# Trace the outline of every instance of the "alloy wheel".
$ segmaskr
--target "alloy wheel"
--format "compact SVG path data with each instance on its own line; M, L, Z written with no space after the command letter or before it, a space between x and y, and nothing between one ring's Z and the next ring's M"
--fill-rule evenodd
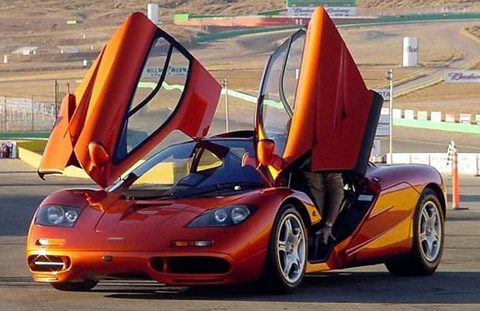
M277 258L283 276L286 281L291 284L295 283L301 278L305 264L306 258L306 244L305 233L300 219L295 214L287 214L283 219L280 225L280 229L277 234L276 240Z

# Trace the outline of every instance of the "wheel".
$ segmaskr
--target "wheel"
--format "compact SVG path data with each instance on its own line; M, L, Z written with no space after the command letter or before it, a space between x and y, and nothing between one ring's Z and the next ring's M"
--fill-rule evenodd
M394 259L385 263L390 273L396 276L421 276L433 274L439 265L443 251L444 245L444 217L442 208L439 200L435 192L431 189L427 188L423 193L416 208L413 223L413 242L412 251L406 256Z
M301 216L294 206L289 203L281 207L274 222L262 280L263 289L271 293L289 293L294 291L301 283L304 277L306 267L307 249L308 246L305 227Z
M98 284L98 281L90 280L86 280L82 282L73 282L55 283L51 283L51 286L56 289L62 291L89 291L93 288Z

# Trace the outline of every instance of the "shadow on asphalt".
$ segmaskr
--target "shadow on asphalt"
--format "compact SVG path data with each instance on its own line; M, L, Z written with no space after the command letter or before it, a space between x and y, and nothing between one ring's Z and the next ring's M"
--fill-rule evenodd
M303 285L295 293L288 295L267 295L261 294L252 286L220 287L180 289L161 287L157 289L133 288L124 288L116 290L110 290L100 285L93 291L106 293L105 297L117 299L131 299L148 300L152 299L165 300L212 300L292 302L306 303L310 302L333 303L378 303L453 304L475 304L480 303L480 290L478 286L480 279L480 272L438 272L428 277L393 277L387 272L337 272L307 277Z
M21 197L17 196L0 196L0 221L0 236L23 236L27 235L29 226L36 208L43 200L46 196L29 196L25 195Z
M465 194L461 194L460 197L460 201L463 202L480 202L480 195ZM452 196L451 194L447 194L447 198L448 202L452 202Z

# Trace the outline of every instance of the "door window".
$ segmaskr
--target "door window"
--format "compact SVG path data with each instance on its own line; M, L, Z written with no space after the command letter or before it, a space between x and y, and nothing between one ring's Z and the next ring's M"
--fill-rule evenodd
M143 69L134 94L117 150L117 158L122 159L143 143L165 123L175 110L179 104L186 84L189 71L190 60L174 46L161 36L155 39Z
M305 32L302 30L295 34L292 38L280 46L272 55L269 61L264 78L261 92L262 98L261 107L261 124L266 137L275 141L275 154L282 155L284 151L290 127L299 75L304 43Z

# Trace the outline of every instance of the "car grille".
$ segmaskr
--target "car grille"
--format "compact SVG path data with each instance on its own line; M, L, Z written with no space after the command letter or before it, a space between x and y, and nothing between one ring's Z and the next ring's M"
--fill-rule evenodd
M154 270L161 272L176 274L226 274L230 269L230 263L222 258L205 256L183 256L179 257L155 257L151 259L151 265Z

